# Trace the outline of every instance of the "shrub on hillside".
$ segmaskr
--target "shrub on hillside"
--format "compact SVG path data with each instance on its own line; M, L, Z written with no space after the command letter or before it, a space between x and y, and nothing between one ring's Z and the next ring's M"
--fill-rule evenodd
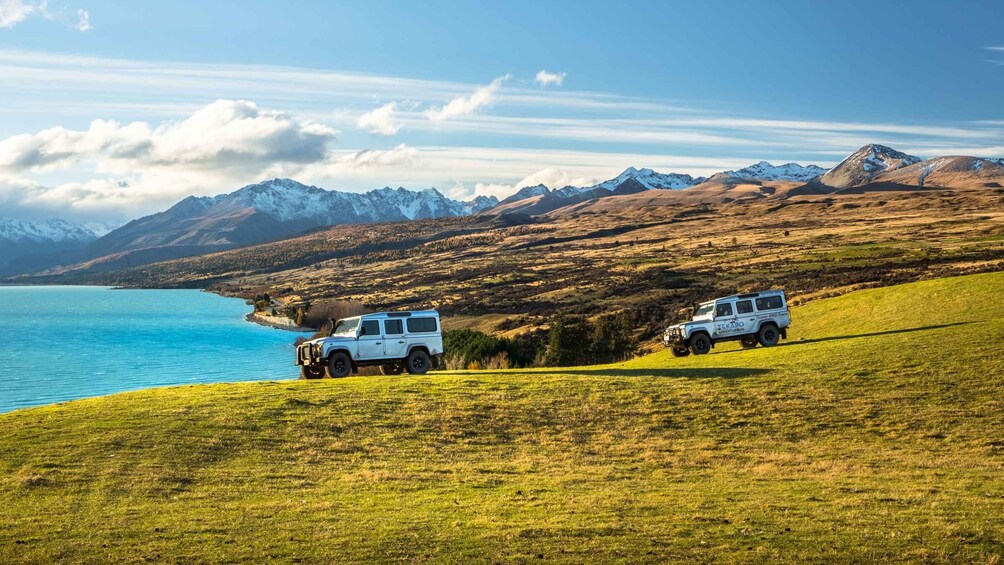
M578 316L560 316L553 321L548 336L548 345L540 364L547 366L567 366L617 362L629 358L634 352L637 346L634 336L633 326L630 314L625 311L615 315L602 317L593 322Z
M515 367L523 367L532 365L543 345L540 334L530 333L522 334L513 338L499 337L472 329L462 329L458 330L448 330L443 333L444 349L446 353L445 364L448 369L467 369L471 368L500 369Z

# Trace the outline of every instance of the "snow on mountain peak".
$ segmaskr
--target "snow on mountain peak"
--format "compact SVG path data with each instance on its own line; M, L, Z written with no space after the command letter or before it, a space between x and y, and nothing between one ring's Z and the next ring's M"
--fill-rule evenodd
M788 163L776 166L766 161L762 161L738 170L725 171L724 174L734 178L747 179L757 179L770 181L783 180L805 182L826 173L827 169L812 164L804 166L797 163Z
M398 221L468 215L498 205L498 199L481 197L465 202L450 199L433 187L415 191L400 187L384 187L364 193L344 192L308 186L291 179L273 179L244 187L234 192L209 198L187 198L172 208L180 213L190 212L196 216L208 208L223 211L252 208L283 222L299 221L317 225L334 225L345 223Z
M647 189L677 189L688 188L706 179L702 177L696 178L686 174L670 173L665 174L656 172L649 168L637 168L630 166L616 177L583 190L588 190L596 188L600 188L612 191L625 182L632 179L638 182Z
M840 163L858 163L866 173L875 173L894 170L921 162L920 158L900 152L889 147L877 144L869 144L860 149Z
M34 221L11 218L0 218L0 239L18 242L30 241L35 242L85 242L97 239L99 234L87 227L57 219L53 219L42 221Z

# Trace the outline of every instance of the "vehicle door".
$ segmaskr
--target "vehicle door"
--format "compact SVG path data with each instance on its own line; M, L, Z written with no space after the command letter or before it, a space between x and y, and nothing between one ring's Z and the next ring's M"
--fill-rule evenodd
M741 333L733 302L718 302L715 307L714 322L714 333L713 337L718 338L731 336Z
M381 331L379 320L364 320L361 324L358 339L358 359L362 360L375 359L379 359L385 357L385 346Z
M749 334L756 331L757 319L757 315L754 311L752 300L747 299L736 301L735 306L738 325L740 334Z
M384 324L385 352L386 358L402 358L406 355L407 341L404 335L403 321L400 319L385 319Z

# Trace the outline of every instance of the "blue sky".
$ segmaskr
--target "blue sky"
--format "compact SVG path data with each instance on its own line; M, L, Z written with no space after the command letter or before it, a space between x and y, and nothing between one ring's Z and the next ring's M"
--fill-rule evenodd
M629 165L702 175L763 160L831 165L864 143L879 142L922 156L946 154L1004 155L1004 5L1000 2L838 2L317 2L145 2L0 0L0 203L3 215L60 216L75 219L123 219L159 209L188 194L214 194L271 176L288 176L329 188L364 190L388 184L417 188L435 186L449 195L508 194L526 181L557 185L609 179Z

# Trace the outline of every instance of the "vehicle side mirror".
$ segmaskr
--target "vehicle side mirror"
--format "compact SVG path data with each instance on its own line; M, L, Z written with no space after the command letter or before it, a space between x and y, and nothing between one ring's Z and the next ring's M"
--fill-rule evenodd
M367 335L365 326L362 326L360 329L358 336L363 336Z

